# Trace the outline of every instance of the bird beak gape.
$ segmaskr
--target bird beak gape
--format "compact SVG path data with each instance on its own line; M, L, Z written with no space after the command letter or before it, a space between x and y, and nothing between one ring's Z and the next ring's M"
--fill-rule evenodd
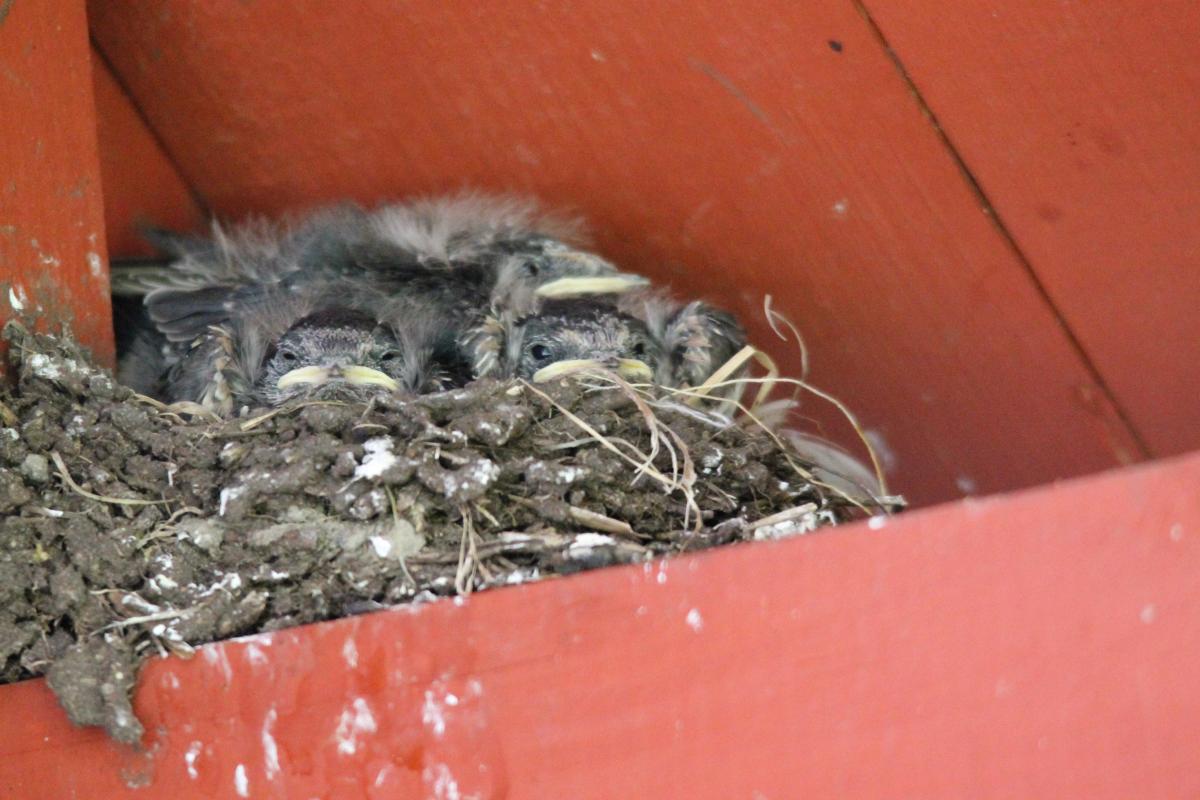
M556 298L603 294L617 294L649 285L649 280L640 275L629 273L616 273L608 275L565 277L550 281L536 288L535 295L544 298Z
M603 369L608 366L604 363L595 359L568 359L558 361L540 369L532 375L531 380L535 383L543 383L568 374L589 369ZM623 378L634 381L650 381L653 377L653 372L645 362L637 359L623 359L617 359L615 372Z
M335 370L314 366L309 366L291 370L279 378L276 385L278 389L284 389L297 384L321 385L333 379L341 379L348 383L358 385L377 385L394 392L399 386L398 382L379 370L359 365L349 365L340 368L335 375Z

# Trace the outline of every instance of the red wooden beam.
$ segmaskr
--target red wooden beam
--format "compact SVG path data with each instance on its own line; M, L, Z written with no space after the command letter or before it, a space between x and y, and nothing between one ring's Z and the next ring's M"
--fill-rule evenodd
M1081 4L1018 0L998 4L935 0L916 13L905 0L866 0L866 5L1052 297L1140 433L1158 456L1200 449L1200 359L1182 354L1200 342L1200 107L1200 4L1184 0L1137 4L1115 0L1095 0Z
M1005 497L965 502L780 543L743 546L641 567L622 568L207 646L192 661L159 660L147 669L135 704L149 730L140 756L112 744L98 731L71 728L41 680L0 689L0 795L6 798L139 797L147 791L165 797L380 797L575 798L1010 797L1167 798L1199 794L1200 686L1193 667L1200 655L1200 454Z
M100 169L104 187L104 210L106 234L110 255L124 257L152 254L152 250L140 234L138 226L149 225L177 230L198 230L203 228L205 215L192 191L182 179L168 156L104 61L94 51L92 60L95 90Z
M112 363L113 347L108 281L86 16L83 0L57 0L53 2L0 2L0 110L3 132L0 136L0 322L19 314L39 314L48 328L67 322L81 341L90 347L102 363ZM5 361L0 342L0 373Z
M799 372L799 351L767 330L761 308L764 293L804 331L813 355L813 381L847 401L878 438L898 489L920 503L1038 483L1138 459L1140 452L1032 281L991 221L865 20L847 0L658 3L566 2L492 2L484 12L442 2L257 3L150 0L137 3L92 2L94 39L187 178L218 214L269 213L349 197L365 201L472 186L530 192L588 215L603 251L627 265L729 306L751 324L753 335L791 375ZM803 408L839 440L855 441L826 405L813 400Z

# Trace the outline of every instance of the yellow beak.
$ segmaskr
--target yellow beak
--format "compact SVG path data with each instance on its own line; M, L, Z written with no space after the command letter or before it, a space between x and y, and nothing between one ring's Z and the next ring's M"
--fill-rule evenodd
M379 370L359 365L352 365L341 368L341 379L356 385L378 385L391 391L397 389L399 385L394 379ZM330 380L330 372L326 367L308 366L289 371L278 379L277 388L282 389L299 384L322 385Z

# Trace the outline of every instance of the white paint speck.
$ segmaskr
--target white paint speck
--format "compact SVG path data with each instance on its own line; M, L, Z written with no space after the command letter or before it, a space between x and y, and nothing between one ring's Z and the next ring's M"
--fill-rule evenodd
M437 800L463 800L457 783L448 765L440 762L426 767L422 774L424 782L427 788L432 790L432 799Z
M848 210L849 202L847 198L841 198L833 203L832 210L835 215L840 217L845 216Z
M598 50L591 50L590 55L593 60L602 63L606 61L606 57Z
M1181 523L1174 523L1169 530L1169 537L1172 541L1177 542L1182 541L1184 533L1183 532L1183 527Z
M385 558L393 551L393 543L387 538L380 536L371 536L369 541L377 556L381 558Z
M978 486L975 480L966 475L961 475L956 478L955 482L957 487L963 494L970 495L976 494L978 490Z
M235 790L239 797L249 798L249 783L244 764L238 764L235 769L234 777Z
M704 628L704 622L701 614L698 609L692 608L694 609L689 610L685 619L686 624L695 632L699 633Z
M101 278L103 275L103 263L101 258L97 253L90 251L86 253L86 259L89 269L90 274L95 278Z
M198 772L195 765L196 761L203 749L203 743L199 741L192 741L188 749L185 753L184 758L189 777L193 780L198 779Z
M264 722L261 736L264 756L264 767L265 775L268 781L274 780L281 773L277 744L274 738L272 729L277 717L276 709L272 706L267 713Z
M23 288L19 285L14 287L9 287L8 295L10 307L15 311L24 311L25 303L29 300Z
M358 738L360 734L377 732L377 724L369 707L364 698L356 698L352 703L350 708L344 710L335 733L339 754L352 755L358 750Z
M257 667L262 666L266 666L269 662L269 658L261 648L255 644L247 644L244 651L247 661L253 666Z
M426 727L433 733L436 738L442 738L446 727L444 707L437 699L435 693L431 690L426 690L422 714L422 720Z
M354 479L365 478L370 479L380 477L385 471L396 463L397 459L392 450L393 444L392 439L385 437L377 437L363 442L364 456L362 463L355 468Z
M352 669L356 668L358 664L358 653L356 643L353 638L347 638L344 643L342 649L342 656L348 667Z
M1156 619L1156 606L1152 603L1144 606L1139 615L1141 622L1145 624L1150 624Z
M867 522L868 528L872 530L880 530L886 526L888 520L887 516L882 514L870 517Z

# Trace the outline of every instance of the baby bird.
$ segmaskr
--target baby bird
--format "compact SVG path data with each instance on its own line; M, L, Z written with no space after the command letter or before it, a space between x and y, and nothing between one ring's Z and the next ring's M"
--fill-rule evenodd
M405 380L405 365L400 343L392 331L368 315L343 309L327 309L302 318L289 328L269 350L253 389L253 398L263 406L278 406L297 398L364 401L380 387L389 391L397 390Z
M672 387L699 385L745 344L745 335L733 316L700 302L680 304L657 294L633 298L608 299L594 298L553 299L542 301L534 313L522 317L511 313L488 317L461 338L460 345L476 376L521 377L538 383L587 366L611 368L630 381L653 382Z

